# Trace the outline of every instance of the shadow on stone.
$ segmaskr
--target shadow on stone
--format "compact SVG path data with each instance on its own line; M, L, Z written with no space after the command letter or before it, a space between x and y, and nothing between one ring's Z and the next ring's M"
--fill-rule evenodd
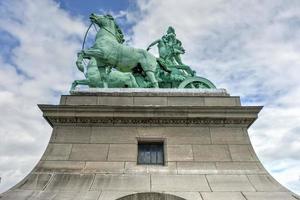
M118 200L185 200L185 199L172 195L160 193L155 193L150 192L146 193L139 193L130 195L117 199Z

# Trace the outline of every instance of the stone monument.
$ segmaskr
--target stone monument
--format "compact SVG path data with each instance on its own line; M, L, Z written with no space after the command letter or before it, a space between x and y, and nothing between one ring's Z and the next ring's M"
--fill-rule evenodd
M196 76L189 66L183 64L179 55L185 52L181 43L176 37L175 30L170 26L166 35L150 44L148 48L157 44L159 48L159 59L146 51L124 46L122 32L110 15L100 16L92 14L90 19L95 23L102 26L96 37L104 37L91 48L81 51L78 55L77 68L86 74L86 79L74 81L70 95L62 95L59 105L39 105L45 119L53 129L52 136L45 152L38 164L26 178L14 187L1 195L0 200L299 200L299 197L286 189L270 176L257 157L250 142L247 130L256 119L262 106L242 106L239 97L231 96L223 89L218 89L207 79ZM89 89L84 88L74 89L79 84L89 85ZM88 64L84 66L83 59L89 59Z

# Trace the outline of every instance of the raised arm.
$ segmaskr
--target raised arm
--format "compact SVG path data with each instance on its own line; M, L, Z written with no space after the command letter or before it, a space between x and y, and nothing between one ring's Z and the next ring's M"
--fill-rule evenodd
M147 48L147 51L149 51L151 47L155 45L160 42L160 39L156 40L150 44Z

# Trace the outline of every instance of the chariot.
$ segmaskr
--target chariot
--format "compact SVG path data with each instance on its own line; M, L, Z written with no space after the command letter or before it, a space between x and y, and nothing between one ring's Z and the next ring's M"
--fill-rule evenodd
M172 66L167 66L161 67L159 68L157 73L156 74L158 81L159 88L178 88L183 89L181 88L202 89L214 89L216 88L214 84L210 81L207 79L202 77L196 76L194 71L191 71L189 67L187 66L177 66L179 65L174 66L170 65ZM133 71L133 75L139 87L144 88L150 87L150 83L147 79L143 72L139 71L138 73L134 72Z

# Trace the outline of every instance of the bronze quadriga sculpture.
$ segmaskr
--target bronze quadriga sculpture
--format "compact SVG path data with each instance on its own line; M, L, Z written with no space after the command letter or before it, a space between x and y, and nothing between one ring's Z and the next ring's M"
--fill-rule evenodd
M124 40L124 36L121 30L111 15L101 15L91 14L90 19L92 23L99 27L96 36L95 41L93 46L78 53L78 58L76 64L79 70L85 74L86 79L82 80L75 80L72 85L71 90L74 90L77 85L86 85L92 88L152 88L215 88L214 84L204 78L196 76L193 70L182 62L180 55L186 53L180 40L177 39L174 28L169 27L166 34L162 38L157 40L150 44L147 50L134 48L123 44ZM151 47L157 44L159 52L159 59L147 51L151 48ZM84 67L83 60L88 59L88 64Z

